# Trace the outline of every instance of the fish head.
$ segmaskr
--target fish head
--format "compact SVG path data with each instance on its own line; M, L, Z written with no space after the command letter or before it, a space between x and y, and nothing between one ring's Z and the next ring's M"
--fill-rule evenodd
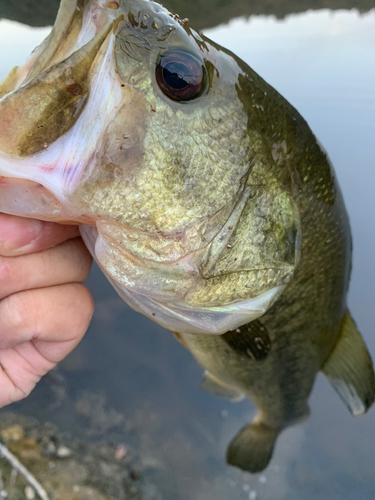
M89 249L116 289L129 305L165 327L181 333L223 333L259 317L271 307L291 280L298 263L301 242L299 212L285 179L291 174L284 168L282 175L266 164L273 158L265 153L265 144L247 111L251 88L244 64L232 54L191 29L187 20L181 20L157 3L147 0L63 0L53 32L23 66L12 71L0 88L0 119L4 125L0 131L0 211L47 220L81 225L81 233ZM283 143L279 140L275 155L283 155Z

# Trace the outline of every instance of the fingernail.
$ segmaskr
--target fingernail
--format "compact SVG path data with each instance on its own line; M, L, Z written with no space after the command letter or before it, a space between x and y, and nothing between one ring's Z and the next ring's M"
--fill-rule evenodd
M0 213L0 247L7 251L15 251L20 250L28 245L37 239L42 230L43 223L38 220L22 218Z

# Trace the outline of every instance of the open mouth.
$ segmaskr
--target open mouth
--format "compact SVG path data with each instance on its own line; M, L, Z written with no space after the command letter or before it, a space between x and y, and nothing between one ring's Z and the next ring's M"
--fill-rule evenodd
M111 28L107 28L100 36L91 56L92 60L97 57L99 50L99 58L91 69L89 67L84 78L89 80L90 89L81 103L79 93L74 91L73 86L80 87L82 93L83 84L69 82L74 78L66 79L65 73L74 73L81 60L87 56L87 47L82 47L82 57L76 56L72 62L69 58L60 65L67 66L69 70L56 68L46 72L7 96L0 100L0 111L2 118L9 121L9 128L0 130L0 164L1 186L6 186L20 193L23 185L24 197L28 198L28 190L44 189L45 199L49 198L54 206L52 219L49 215L48 205L44 207L44 219L49 220L56 220L55 204L69 206L67 200L76 191L83 179L95 166L95 155L103 134L114 116L110 111L122 105L120 92L116 92L112 83L114 78L113 50L114 36L108 37ZM63 107L66 103L58 101L62 94L71 94L76 106L75 110L67 112L68 120L74 120L74 124L62 123L58 138L50 128L60 121L53 109ZM65 209L62 219L70 219L71 223L87 222L90 217L84 217L77 209L69 212ZM57 102L37 104L49 90ZM11 207L5 207L2 200L0 210L11 212ZM63 88L63 92L58 89L59 84Z
M82 224L81 233L90 251L122 298L131 306L166 328L182 333L205 333L220 334L256 319L267 311L290 281L297 263L294 257L298 218L292 199L279 188L268 191L268 181L257 178L249 183L250 161L247 155L246 121L241 103L230 109L220 108L234 131L230 139L230 149L221 145L227 140L221 123L218 133L213 124L220 113L216 111L216 100L205 94L206 108L198 106L202 129L193 145L187 141L197 122L193 114L194 108L175 108L161 91L154 89L155 65L158 60L159 40L153 52L143 46L137 48L146 52L144 59L130 56L117 46L115 23L121 16L115 2L86 2L82 13L71 12L72 42L61 42L61 24L57 24L49 43L41 48L24 83L0 99L0 115L10 125L0 130L0 211L13 214L72 224ZM146 33L152 33L146 41L150 46L162 27L153 27L152 19L138 12L139 19L129 17L125 32L137 40ZM167 68L174 68L182 54L174 51L173 59L164 59ZM174 26L171 45L176 44L179 36ZM170 34L170 17L161 10ZM176 82L168 72L167 77L172 89ZM184 43L188 43L186 32L181 27ZM185 56L184 63L193 61L192 56ZM62 47L55 46L60 39Z

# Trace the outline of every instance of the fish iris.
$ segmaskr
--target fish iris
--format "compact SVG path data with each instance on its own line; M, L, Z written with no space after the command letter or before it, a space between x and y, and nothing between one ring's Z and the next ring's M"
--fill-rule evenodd
M160 56L156 69L156 79L159 86L165 95L173 100L182 101L188 101L200 96L204 88L205 72L201 61L191 54L180 51L174 51Z

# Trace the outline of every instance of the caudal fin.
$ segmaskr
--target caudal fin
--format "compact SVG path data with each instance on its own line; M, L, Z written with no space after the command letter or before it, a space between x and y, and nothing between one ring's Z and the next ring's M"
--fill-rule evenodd
M243 428L236 436L229 445L227 452L227 464L238 467L243 470L253 473L259 472L265 469L269 463L272 457L274 447L279 431L273 429L260 423L253 423Z
M341 335L334 349L323 366L322 371L340 396L350 411L354 415L359 415L365 413L374 402L375 394L375 382L374 371L371 359L365 344L348 310L343 319Z

